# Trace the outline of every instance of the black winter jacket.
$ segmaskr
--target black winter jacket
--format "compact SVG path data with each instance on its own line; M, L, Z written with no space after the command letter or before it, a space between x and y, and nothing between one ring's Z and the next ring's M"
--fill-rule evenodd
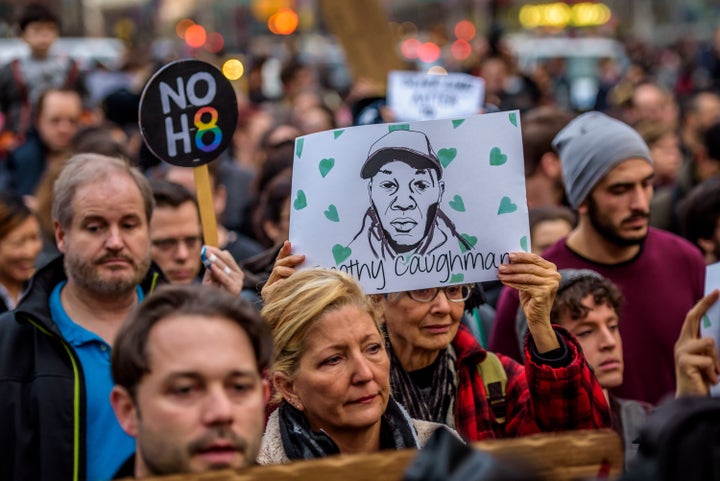
M85 386L81 364L72 347L62 339L60 331L50 317L49 298L53 288L66 277L63 267L63 258L60 256L38 271L31 280L28 291L15 310L0 315L0 480L81 481L85 479L86 462L85 435ZM162 273L153 265L141 286L146 294L151 292L155 284L162 281Z

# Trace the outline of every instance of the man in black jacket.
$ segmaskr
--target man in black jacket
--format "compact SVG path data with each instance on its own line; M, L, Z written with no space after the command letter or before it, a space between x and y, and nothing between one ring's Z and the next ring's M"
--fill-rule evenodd
M109 395L113 385L110 373L110 352L120 325L158 280L159 273L151 273L149 223L154 203L150 186L142 174L119 159L92 154L79 154L67 162L54 186L52 211L57 245L63 255L36 273L30 282L29 291L15 311L0 316L0 479L66 480L109 479L135 448L134 440L123 432L112 411Z

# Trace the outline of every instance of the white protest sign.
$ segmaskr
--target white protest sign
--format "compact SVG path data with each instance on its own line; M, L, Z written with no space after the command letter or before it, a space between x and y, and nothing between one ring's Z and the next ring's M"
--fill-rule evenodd
M708 336L714 338L716 346L720 346L720 301L714 304L708 309L701 322L701 337ZM720 288L720 262L706 266L705 296L715 289ZM720 396L720 383L711 387L711 395L715 397Z
M467 74L459 73L450 73L446 75L437 75L406 71L391 71L388 76L387 102L397 121L413 121L463 117L478 114L484 102L484 83L481 78Z
M367 293L392 292L437 286L495 280L499 264L507 262L509 251L528 250L529 234L519 112L513 111L474 116L462 119L371 125L316 133L296 139L293 171L290 237L294 252L307 255L301 268L322 267L339 269L349 273L359 280Z

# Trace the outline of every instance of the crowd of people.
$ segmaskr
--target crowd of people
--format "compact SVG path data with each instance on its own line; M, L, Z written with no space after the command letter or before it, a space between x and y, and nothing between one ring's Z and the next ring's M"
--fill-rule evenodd
M486 110L520 108L532 252L513 252L498 270L497 281L366 295L357 280L336 270L304 269L305 256L288 242L294 142L298 136L345 126L394 120L377 89L360 79L350 92L330 94L311 66L292 60L282 70L283 97L268 100L254 82L239 98L240 119L230 148L209 165L213 209L218 219L218 247L205 245L192 171L159 161L144 145L137 127L138 85L153 71L128 66L128 83L92 106L85 77L73 61L49 54L61 26L57 14L40 4L24 4L17 26L31 53L0 68L0 420L0 479L97 480L193 472L423 446L438 429L466 442L567 430L612 428L622 439L628 476L632 474L642 428L657 406L672 397L706 398L720 375L720 363L713 339L700 336L700 321L720 295L716 289L705 296L705 267L720 258L720 35L697 48L693 63L653 62L631 50L633 63L626 71L604 70L595 111L570 112L551 84L563 79L519 70L500 43L477 53L475 73L486 80ZM391 159L401 167L410 162L397 156Z

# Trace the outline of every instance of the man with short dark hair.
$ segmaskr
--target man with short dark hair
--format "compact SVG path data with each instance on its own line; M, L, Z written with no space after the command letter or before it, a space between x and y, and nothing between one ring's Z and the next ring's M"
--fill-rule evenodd
M159 273L151 269L149 225L154 203L147 179L123 160L95 154L80 154L68 160L54 185L52 211L56 243L62 255L35 273L26 294L14 310L0 317L0 479L30 479L43 481L98 480L109 479L134 448L134 440L123 432L114 415L108 398L113 385L110 373L110 353L120 326L128 315L160 279Z
M678 216L682 235L700 249L704 256L706 263L710 264L720 261L720 176L713 176L696 186L680 203L678 207Z
M565 239L559 241L543 253L543 257L562 268L592 269L616 283L627 300L621 310L624 354L628 367L625 371L624 383L612 392L622 397L654 403L675 388L673 347L686 313L704 293L705 264L698 250L684 239L670 233L649 227L649 207L653 194L653 164L647 146L638 133L624 123L597 112L588 112L574 119L556 136L553 143L560 156L568 201L578 211L579 223ZM518 301L517 295L506 289L501 295L489 348L519 358L515 329Z
M204 286L176 286L159 287L124 324L117 337L112 358L112 374L116 383L111 395L112 406L123 429L136 439L137 449L117 477L134 475L138 478L181 473L195 473L215 469L234 469L255 463L264 427L264 409L269 396L269 383L263 375L271 360L272 340L268 326L248 302L220 290Z
M203 243L202 230L197 203L192 193L183 186L177 183L160 180L153 180L151 185L155 202L155 207L150 224L151 248L152 258L158 265L171 283L189 283L198 282L201 269L201 250Z

